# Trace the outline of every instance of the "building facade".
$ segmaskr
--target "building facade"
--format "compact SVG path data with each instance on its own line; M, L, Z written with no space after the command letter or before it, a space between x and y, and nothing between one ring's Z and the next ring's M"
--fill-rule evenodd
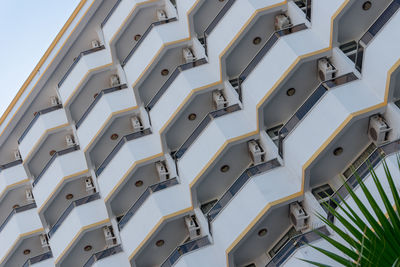
M236 266L240 267L307 266L301 258L337 265L303 244L308 243L329 247L312 229L331 234L315 214L320 213L334 220L322 207L339 193L346 197L342 177L360 194L353 172L355 168L369 186L373 183L368 174L367 162L371 162L379 175L383 175L382 158L386 159L394 175L399 175L395 153L400 150L400 111L398 101L400 97L399 0L152 0L82 0L0 120L0 266L191 266Z

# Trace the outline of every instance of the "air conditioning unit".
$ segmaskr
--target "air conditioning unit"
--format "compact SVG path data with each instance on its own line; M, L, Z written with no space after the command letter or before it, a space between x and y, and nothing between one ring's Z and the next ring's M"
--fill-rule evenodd
M92 40L91 42L91 46L92 50L93 48L97 48L100 47L100 42L97 40Z
M95 188L93 181L91 177L87 177L85 180L85 187L87 192L94 190Z
M305 229L308 228L308 224L307 226L309 215L306 214L304 210L298 202L295 202L290 204L290 218L293 225L296 231L300 231Z
M111 87L115 87L119 85L120 85L120 80L118 75L116 74L114 74L110 76L110 85Z
M192 62L196 60L196 58L191 49L189 48L183 48L182 51L184 59L186 63Z
M280 14L275 16L275 29L276 31L283 30L283 29L288 28L292 26L290 19L286 14Z
M66 135L65 139L68 147L74 146L75 144L74 137L71 135Z
M143 126L140 121L139 117L138 116L135 116L131 117L131 123L133 128L133 132L137 132L142 131L144 127Z
M217 90L212 93L212 95L215 109L218 110L222 109L226 107L227 107L228 103L225 98L222 92L223 91Z
M31 190L30 189L26 189L25 194L26 192L26 200L29 202L33 202L34 200L34 198Z
M191 216L187 216L184 218L185 222L189 235L190 240L200 237L201 233L201 230L199 224L198 224L195 216L193 215Z
M159 179L161 182L166 180L169 179L169 173L164 163L162 162L157 162L155 163L157 172L159 177Z
M19 150L14 150L14 158L17 162L17 160L21 160L21 156Z
M111 226L105 226L104 228L103 226L103 231L106 243L106 247L110 247L115 244L116 237L115 239L115 237L112 229Z
M260 146L257 141L253 140L252 140L248 142L248 147L250 155L252 159L254 165L256 165L262 163L265 159L265 153Z
M57 96L51 96L50 98L51 106L57 106L59 104L59 100Z
M164 10L160 9L161 10L157 10L157 17L159 21L166 20L168 18L166 12Z
M374 144L378 146L379 145L386 141L387 131L388 133L391 129L387 124L384 119L384 118L379 115L375 115L370 118L369 125L368 133L369 137Z
M38 237L40 237L40 240L42 248L48 248L49 246L48 239L46 235L44 234L42 234Z
M330 62L327 58L323 58L318 60L318 75L319 79L321 82L333 79L337 70Z

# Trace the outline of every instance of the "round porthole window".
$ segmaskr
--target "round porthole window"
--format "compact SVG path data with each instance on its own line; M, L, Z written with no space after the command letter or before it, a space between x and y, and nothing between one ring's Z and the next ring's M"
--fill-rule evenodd
M68 194L64 197L68 200L70 200L74 197L73 194L70 193Z
M286 91L287 96L293 96L294 95L296 91L295 88L291 88Z
M261 42L261 38L259 37L255 37L253 40L253 44L256 45L260 44Z
M265 228L262 229L258 231L258 236L261 237L265 236L267 233L267 229Z
M369 1L367 1L363 3L362 7L364 11L365 11L369 10L372 6L372 3Z
M343 148L341 147L336 147L338 148L334 149L333 154L336 156L338 156L342 154L343 152Z
M88 245L84 247L84 251L88 252L88 251L92 250L92 246L90 245Z
M159 240L156 242L156 246L159 247L163 246L165 244L164 240Z
M163 76L167 76L169 74L169 70L168 69L164 69L161 71L161 75Z
M140 34L136 34L134 37L135 42L136 41L139 41L141 37L141 35Z
M53 156L56 152L56 150L51 150L49 153L50 156Z
M192 113L188 116L188 120L193 121L196 119L197 115L195 113Z
M110 137L111 141L112 139L113 141L118 139L119 135L117 133L113 133Z
M135 182L135 186L137 187L141 187L143 185L143 181L141 180L139 180Z
M230 168L229 165L223 165L220 169L220 171L224 173L228 172Z
M29 249L25 249L23 252L24 255L29 255L31 252L31 250Z

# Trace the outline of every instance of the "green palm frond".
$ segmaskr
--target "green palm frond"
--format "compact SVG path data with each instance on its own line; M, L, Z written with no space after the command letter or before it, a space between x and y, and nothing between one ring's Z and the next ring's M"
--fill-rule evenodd
M371 164L369 164L369 172L380 197L373 193L364 183L362 179L356 171L354 174L356 179L362 192L363 198L358 197L351 187L345 181L344 185L349 195L347 199L355 202L355 209L349 205L348 201L338 194L339 202L332 198L331 201L335 204L336 208L331 205L324 203L324 207L335 218L336 222L341 223L340 227L324 217L321 213L316 215L326 224L337 237L332 237L322 233L317 233L340 253L334 252L308 244L308 245L343 266L393 266L400 267L400 198L398 190L395 185L393 177L385 160L382 160L382 165L390 190L385 190L381 182ZM304 261L317 266L327 266L326 264L302 259ZM400 171L400 156L397 154L397 163Z

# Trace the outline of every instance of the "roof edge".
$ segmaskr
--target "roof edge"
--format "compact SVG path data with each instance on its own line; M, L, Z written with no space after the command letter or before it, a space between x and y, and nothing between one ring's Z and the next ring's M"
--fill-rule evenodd
M28 86L36 75L39 70L52 52L55 47L80 11L87 1L88 0L81 0L70 16L67 21L63 26L50 45L35 67L16 94L0 118L0 127L9 115Z

